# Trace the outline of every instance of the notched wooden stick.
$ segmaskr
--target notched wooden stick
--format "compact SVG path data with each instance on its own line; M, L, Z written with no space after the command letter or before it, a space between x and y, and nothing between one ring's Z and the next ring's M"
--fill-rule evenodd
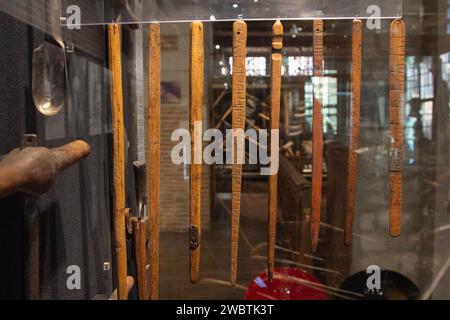
M390 102L389 106L390 122L390 129L391 141L389 151L389 174L390 196L390 236L397 237L401 234L402 214L402 171L403 149L403 127L402 112L404 97L404 79L405 57L405 23L400 19L396 19L391 23L390 30Z
M125 168L124 145L124 127L123 104L122 79L121 46L120 28L118 24L108 25L109 47L109 60L111 75L111 96L112 110L113 132L113 170L114 174L113 178L114 192L114 233L117 262L118 300L125 300L128 298L127 289L127 264L126 241L125 214Z
M238 129L245 130L246 108L246 56L247 34L247 25L244 21L240 20L233 23L233 64L232 87L232 127L234 131ZM232 180L232 206L231 229L231 281L232 285L236 285L237 273L238 246L241 198L242 168L242 164L238 163L237 141L233 138L233 151Z
M148 165L147 175L147 193L149 198L147 207L149 211L148 215L150 223L150 241L149 250L150 276L149 283L150 287L149 300L157 300L159 292L159 214L160 192L160 101L161 91L160 87L161 77L161 54L160 23L151 23L149 27L150 35L149 70L149 76L148 87L149 97L147 115L148 131L146 151L146 157Z
M203 22L192 22L190 26L191 35L190 48L190 119L191 147L190 184L190 275L192 283L197 283L199 278L200 260L201 230L201 193L202 167L201 162L202 152L201 148L202 142L202 106L204 73L204 69Z
M350 246L352 242L352 230L354 215L356 194L358 167L358 155L357 150L359 149L360 137L360 113L361 91L362 54L362 20L354 20L353 23L352 50L352 95L350 141L349 145L347 183L347 189L346 214L344 242L346 246Z
M320 223L322 196L323 159L323 127L322 102L318 99L316 90L319 85L317 83L314 89L313 122L313 161L312 184L312 197L311 204L312 208L311 221L311 236L312 248L314 252L317 250L318 241L320 229ZM324 60L323 49L323 20L314 20L313 27L313 40L314 62L314 75L316 81L320 81L324 74L323 66Z
M279 130L281 91L281 78L282 56L281 52L283 45L283 26L280 21L276 21L273 27L272 58L271 83L271 115L270 119L271 125L271 130ZM275 262L276 223L277 221L277 200L278 174L269 176L269 215L268 219L269 223L268 229L268 275L269 281L272 281ZM271 139L277 138L278 140L279 136L273 137L271 133ZM276 151L271 150L271 153Z

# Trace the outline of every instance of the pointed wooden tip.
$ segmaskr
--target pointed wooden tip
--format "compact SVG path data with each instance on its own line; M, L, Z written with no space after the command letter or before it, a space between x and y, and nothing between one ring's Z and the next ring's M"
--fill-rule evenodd
M400 236L401 234L401 228L397 226L391 226L390 229L390 236L394 238L396 238Z

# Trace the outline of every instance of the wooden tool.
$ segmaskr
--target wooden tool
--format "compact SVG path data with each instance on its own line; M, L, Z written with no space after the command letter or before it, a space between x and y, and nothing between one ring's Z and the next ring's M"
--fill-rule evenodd
M247 25L244 21L240 20L233 23L233 63L232 86L232 126L233 130L245 130L246 108L246 56L247 34ZM233 138L233 154L232 177L232 206L231 229L231 284L235 287L237 276L238 243L239 237L240 208L241 202L242 166L242 161L243 155L238 154L238 144L234 136Z
M127 264L126 241L125 214L125 168L124 145L124 127L123 104L122 79L121 48L120 26L116 24L108 25L109 45L109 60L111 76L111 98L112 110L113 132L113 169L114 175L113 179L114 191L114 229L115 245L117 261L117 274L118 296L119 300L127 300Z
M358 167L358 153L360 137L360 108L361 96L362 44L362 20L354 20L353 23L352 50L352 76L351 80L352 86L351 126L348 159L347 188L346 214L345 231L345 245L350 246L352 242L352 229L355 205Z
M279 133L274 138L272 135L274 130L279 130L280 120L281 85L282 50L283 44L283 26L280 21L276 21L273 27L272 54L271 87L271 115L270 119L271 127L271 139L279 139ZM269 177L269 215L268 219L269 223L268 240L268 277L270 281L272 280L275 261L276 224L277 220L278 173L277 173ZM273 149L271 152L275 152Z
M146 150L147 154L148 172L147 183L149 202L150 238L149 252L150 268L150 300L157 300L159 291L159 214L160 192L160 102L161 90L160 86L161 78L161 54L160 23L151 23L149 28L150 34L150 55L149 53L148 109L147 113L148 133Z
M146 181L147 177L146 172L146 163L143 161L137 161L133 163L134 171L137 207L136 215L132 219L136 260L139 300L148 300L147 253L147 233L148 217L146 217L147 194L146 185Z
M390 115L390 129L391 141L389 151L389 170L390 192L390 234L393 238L399 236L401 232L402 216L402 170L403 148L403 129L402 112L404 97L404 79L405 57L405 25L402 20L396 19L391 23L390 30L390 107L389 111Z
M196 283L199 279L200 259L201 231L201 206L202 154L202 108L204 69L203 25L203 22L192 22L190 26L191 35L190 48L190 118L191 146L190 185L190 224L189 228L190 236L190 275L192 283Z
M313 121L313 135L312 140L313 144L312 177L311 229L312 247L314 253L317 249L320 227L320 222L322 195L323 158L323 132L322 101L319 101L317 89L321 87L322 78L324 74L324 58L323 54L324 50L323 45L323 20L314 20L313 28L314 72L314 78L316 82L314 85Z

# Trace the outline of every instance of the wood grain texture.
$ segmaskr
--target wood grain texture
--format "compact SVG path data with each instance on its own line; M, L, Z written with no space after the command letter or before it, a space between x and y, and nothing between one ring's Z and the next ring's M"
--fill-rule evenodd
M195 122L202 124L202 113L204 70L204 47L203 22L192 22L190 26L191 35L190 48L190 119L191 147L190 184L190 225L196 227L198 231L198 246L195 248L191 248L190 257L190 275L192 283L197 283L199 278L201 245L201 192L202 186L201 182L202 178L202 134L201 125L196 127Z
M149 300L157 300L159 295L159 222L160 186L160 129L161 107L160 103L161 89L160 85L161 81L161 50L160 27L160 23L151 23L149 27L150 35L149 64L148 99L147 122L148 133L146 150L147 154L146 157L148 165L147 189L149 214L150 230L149 260L150 266L150 287Z
M146 300L149 298L147 288L148 288L147 281L147 236L146 232L147 224L147 218L133 218L132 220L135 246L138 287L139 300Z
M272 55L271 58L271 116L270 120L271 126L271 130L279 130L280 122L281 83L282 59L283 37L283 26L280 21L276 21L273 27ZM270 281L272 280L275 263L275 252L276 234L277 212L278 190L278 173L273 175L269 176L269 215L268 220L269 224L268 237L268 276Z
M312 209L311 216L311 238L313 251L316 252L319 237L322 196L323 157L323 127L322 104L318 97L318 92L315 91L321 86L317 82L314 88L313 119L313 135L312 140L313 144L312 177L312 201L311 205ZM315 81L322 82L322 78L324 74L323 66L324 62L323 35L323 20L314 20L313 27L314 75Z
M344 240L345 245L350 246L352 242L352 230L355 206L358 168L358 155L357 150L359 149L360 137L360 113L361 91L362 54L362 20L354 20L353 23L352 50L352 79L351 77L352 93L351 122L350 135L347 176L347 190L346 194L347 198L346 205L345 233Z
M239 129L245 130L246 108L246 56L247 34L247 26L244 21L240 20L233 23L233 63L232 86L232 127L234 130ZM237 141L233 138L233 154L232 177L232 207L231 230L231 285L236 285L237 273L238 248L240 216L241 196L242 172L242 164L238 164Z
M391 142L389 151L390 155L389 168L390 192L390 236L397 237L401 234L402 215L402 171L403 149L403 117L402 113L404 97L405 47L405 25L402 20L396 19L391 23L390 30L390 104L389 108L390 118L390 126Z
M126 241L125 216L125 168L124 145L124 127L123 104L122 79L121 48L121 42L120 29L119 25L114 24L108 26L109 44L109 60L111 76L111 98L112 110L113 132L113 174L114 196L114 231L117 266L118 300L127 300L127 264Z

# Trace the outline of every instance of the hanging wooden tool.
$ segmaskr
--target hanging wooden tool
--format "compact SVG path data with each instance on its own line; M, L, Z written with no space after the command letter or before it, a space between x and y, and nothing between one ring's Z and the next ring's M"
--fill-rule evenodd
M358 153L360 138L360 112L361 92L362 48L362 20L354 20L353 23L352 50L352 76L351 80L352 90L351 121L350 138L348 158L347 189L346 214L345 231L345 245L350 246L352 242L352 229L355 206L358 166Z
M313 27L313 46L314 56L313 60L314 68L314 91L313 114L313 135L312 139L313 145L312 176L311 225L312 248L315 253L317 249L320 227L320 222L322 195L323 161L323 121L322 110L323 92L320 93L320 98L317 91L321 89L322 82L322 78L324 74L324 65L323 30L323 20L314 20Z
M114 228L115 244L117 260L117 274L118 296L119 300L127 300L127 264L126 241L125 218L125 168L124 145L124 127L123 104L122 79L121 48L120 26L116 24L108 25L109 45L109 61L111 73L111 95L113 130L113 169L114 175L113 179L114 189Z
M271 76L271 115L270 119L271 125L271 139L279 139L279 135L278 132L280 123L281 82L282 55L283 39L283 26L279 20L273 26L273 32L271 64L272 65ZM268 219L269 223L268 240L268 277L271 282L272 281L275 262L275 249L276 235L278 184L278 173L277 173L269 177L269 215ZM278 152L278 150L271 150L271 152ZM274 130L276 130L277 134L274 135Z
M139 298L141 300L148 300L147 253L147 233L148 217L146 217L147 194L146 185L147 174L146 173L146 165L145 161L137 161L133 163L134 171L135 185L136 193L137 211L135 215L132 219L136 260L137 277Z
M201 207L202 153L202 109L204 66L203 27L203 22L192 22L190 26L191 35L190 50L190 122L191 144L190 186L190 225L189 229L190 243L190 275L192 283L196 283L199 277L200 261L201 229Z
M232 127L235 133L237 129L245 130L246 108L246 56L247 34L247 25L244 21L240 20L233 23L233 61L232 84ZM231 285L236 285L237 273L238 246L239 234L240 210L241 200L242 166L244 156L238 148L238 143L233 135L233 154L232 177L232 206L231 229Z
M146 156L148 165L147 179L148 197L149 204L150 238L149 252L150 272L150 294L149 298L157 301L159 292L159 214L160 192L160 103L161 89L160 85L161 79L161 54L160 23L151 23L149 28L150 34L149 70L148 93L148 106L147 115L148 133L146 150L147 154Z
M402 216L402 170L403 148L403 128L402 113L404 94L404 79L405 57L405 25L402 20L396 19L391 23L390 30L390 107L389 111L390 115L390 131L391 139L389 151L389 171L390 193L390 234L393 238L399 236L401 232Z

